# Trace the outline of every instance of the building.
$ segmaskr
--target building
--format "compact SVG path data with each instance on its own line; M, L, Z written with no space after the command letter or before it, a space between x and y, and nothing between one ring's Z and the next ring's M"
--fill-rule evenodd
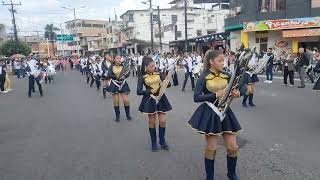
M66 22L65 21L66 31L65 33L68 33L74 35L75 39L75 41L71 42L68 43L66 49L70 49L72 53L76 53L79 50L80 55L102 53L107 47L106 45L108 21L98 20L94 20L76 19L78 20L74 20ZM62 47L58 49L61 50Z
M230 2L231 16L225 19L226 31L230 32L230 48L234 51L243 44L246 47L257 47L258 50L265 51L270 47L280 51L282 49L286 47L291 47L295 53L297 52L299 46L309 47L320 46L320 37L319 39L320 31L320 0L310 0L308 1L302 0L234 0Z
M176 51L181 51L184 49L185 31L185 21L184 8L179 0L171 3L172 7L165 9L153 9L153 16L154 22L153 26L154 34L154 41L155 51L169 52ZM149 9L145 10L129 10L121 16L125 24L123 31L124 36L128 45L130 45L130 52L149 53L151 52L151 34L150 11ZM229 12L229 10L209 9L193 6L189 4L187 10L187 33L188 39L223 32L224 30L224 19ZM197 50L196 41L190 41L188 49L193 51ZM158 22L159 18L160 13L160 23ZM160 42L160 33L161 35L161 45Z
M47 43L45 37L42 35L37 35L33 36L25 36L20 38L21 40L22 41L23 41L31 47L31 53L38 54L48 54L47 52L47 48L42 45ZM50 48L50 52L53 54L54 52L54 48L53 50L51 46ZM42 46L42 50L41 48Z

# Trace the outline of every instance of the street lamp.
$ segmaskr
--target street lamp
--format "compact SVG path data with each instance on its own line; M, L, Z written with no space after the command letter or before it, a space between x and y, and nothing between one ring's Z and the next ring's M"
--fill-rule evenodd
M68 7L61 5L60 7L68 10L72 10L74 15L75 31L76 36L77 50L77 55L80 56L79 47L80 46L78 38L77 26L76 19L76 10L78 9L82 9L88 6L85 5L78 8L74 8Z

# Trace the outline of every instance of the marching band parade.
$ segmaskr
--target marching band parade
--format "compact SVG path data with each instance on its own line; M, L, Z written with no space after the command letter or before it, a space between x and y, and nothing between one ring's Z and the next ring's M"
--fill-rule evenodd
M78 173L86 173L81 179L91 179L89 174L96 179L132 180L139 179L182 179L199 179L203 180L226 179L232 180L249 179L317 179L320 171L307 154L306 147L317 148L318 141L313 139L317 134L306 135L310 141L303 140L299 135L304 134L309 130L297 127L291 129L295 115L306 120L317 118L312 109L299 107L300 103L308 104L307 100L317 101L320 91L320 43L298 43L296 38L289 45L280 40L270 45L266 28L272 28L271 22L261 25L260 21L243 22L239 34L233 34L225 39L219 36L217 42L210 42L211 34L220 34L213 31L204 36L198 31L195 46L185 38L183 48L179 47L180 40L177 36L177 32L181 33L181 28L177 29L179 22L174 15L170 17L173 22L168 31L176 31L171 44L167 43L170 50L162 47L161 36L166 36L162 33L160 17L165 18L158 13L159 30L151 33L151 44L134 38L116 45L128 45L128 49L124 48L94 51L94 38L103 38L98 43L120 41L132 32L109 39L100 34L85 40L80 38L83 34L76 31L82 28L106 28L106 25L79 23L67 24L74 29L73 41L58 40L57 35L58 29L45 32L47 52L42 54L38 43L38 54L34 51L26 53L19 49L19 43L13 45L9 54L1 49L10 47L4 43L0 48L0 136L9 137L10 133L4 132L6 127L14 127L23 118L37 120L45 114L42 109L48 101L62 103L61 107L50 106L48 110L56 113L55 117L45 117L42 123L50 134L46 137L42 137L40 131L25 133L29 140L20 144L26 146L26 153L36 143L42 144L36 147L50 146L53 150L30 150L33 154L41 159L40 163L53 163L65 162L71 166L82 166ZM107 160L113 170L109 171L107 167L101 171L86 172L82 170L100 166L104 158L117 158L116 162ZM2 166L0 162L0 179L9 180L18 179ZM281 0L261 1L258 5L264 8L277 7ZM56 53L58 46L71 44L75 47L67 55L64 48L62 54ZM126 173L140 168L145 172L137 178L128 177ZM303 166L299 160L309 165L303 173L290 171L291 165L297 169ZM10 114L13 104L20 104L18 99L29 108L21 108ZM114 22L109 19L110 27L107 32L117 31L117 14ZM45 165L47 173L41 179L47 179L56 170ZM123 14L122 19L132 23L139 18L130 14L127 20ZM314 131L319 131L319 122L313 121L309 124ZM320 24L310 26L314 29L304 33L308 36L314 31L319 31ZM56 160L48 158L56 152L70 155L63 155ZM251 124L261 119L270 121L261 123L259 129ZM108 148L113 149L110 157L100 157ZM79 129L78 135L84 133L89 137L72 135L72 128ZM70 143L61 145L56 137L64 137ZM255 29L255 45L247 38ZM26 162L32 165L32 160L24 157L14 162ZM223 11L222 1L211 7L220 6L214 11ZM185 16L187 16L189 1L184 0ZM285 127L284 135L280 138L275 134L283 130L279 127ZM87 52L79 50L83 43L87 43ZM151 25L157 19L150 10ZM286 172L278 166L283 163L289 167ZM178 6L170 8L180 9L178 0L170 3ZM258 174L263 166L268 175ZM88 121L99 122L96 127L89 125ZM298 157L287 163L283 158ZM129 30L133 28L123 24L119 27ZM35 126L26 122L20 128ZM2 160L10 166L10 162L4 156ZM0 150L5 140L0 137ZM52 179L68 179L61 175ZM62 146L68 146L72 149L58 149ZM159 44L154 42L153 36L159 39ZM309 174L307 168L316 166ZM283 36L290 30L283 28ZM317 152L312 151L309 156L316 156ZM144 152L145 156L138 156L138 152ZM149 5L152 11L152 1L148 0ZM298 29L287 36L297 34ZM238 43L231 43L231 39L236 39ZM279 115L279 121L271 118ZM14 99L17 103L9 102L10 98ZM309 145L300 145L301 140ZM0 156L9 150L3 149ZM132 169L128 168L127 164L134 165ZM68 8L73 10L76 17L76 8ZM143 26L139 24L140 29L148 29ZM87 145L85 152L80 150ZM266 99L270 100L270 104L265 103ZM15 120L1 122L4 119ZM281 145L272 141L281 141ZM229 7L232 2L226 1ZM237 9L236 17L241 10ZM73 171L71 168L62 171ZM270 161L265 154L271 156ZM175 172L179 168L184 171ZM187 34L187 19L185 29ZM143 129L143 134L137 131ZM87 157L92 158L86 162ZM22 118L17 116L22 113ZM293 134L287 135L287 131ZM223 154L225 161L221 159ZM64 103L68 104L63 108Z

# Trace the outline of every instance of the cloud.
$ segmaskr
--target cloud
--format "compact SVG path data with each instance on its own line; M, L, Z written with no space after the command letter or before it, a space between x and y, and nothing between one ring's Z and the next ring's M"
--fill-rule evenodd
M18 35L31 35L37 33L31 31L43 31L46 24L55 24L55 26L59 27L61 23L73 19L73 11L61 8L62 5L70 7L75 6L77 8L86 5L86 7L82 9L77 9L76 14L77 18L82 19L89 19L108 20L109 18L114 19L116 13L120 20L120 16L128 10L141 9L147 9L148 5L140 3L147 0L79 0L21 0L22 6L16 6L17 12L17 25L20 31ZM12 32L11 14L8 10L9 6L0 6L0 23L5 24L7 28L7 32ZM171 6L167 4L173 0L153 0L153 5L158 5L163 9ZM6 3L11 2L8 0L4 0Z

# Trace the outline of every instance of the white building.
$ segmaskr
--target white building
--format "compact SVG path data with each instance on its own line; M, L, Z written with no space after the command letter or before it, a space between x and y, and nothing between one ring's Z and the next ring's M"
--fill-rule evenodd
M158 19L158 13L160 12L161 31L162 43L162 52L170 52L169 42L177 40L185 40L185 20L184 9L180 1L176 1L174 6L171 8L158 10L153 8L154 26L153 24L154 32L154 37L155 51L160 51L160 43L158 23L156 20ZM125 24L124 34L128 43L132 42L127 51L130 53L143 51L147 53L151 52L151 40L150 9L145 10L129 10L121 16ZM213 8L209 9L201 8L201 4L197 7L189 4L187 11L187 33L188 39L215 33L224 32L224 20L230 10L221 10ZM189 45L194 46L194 43Z

